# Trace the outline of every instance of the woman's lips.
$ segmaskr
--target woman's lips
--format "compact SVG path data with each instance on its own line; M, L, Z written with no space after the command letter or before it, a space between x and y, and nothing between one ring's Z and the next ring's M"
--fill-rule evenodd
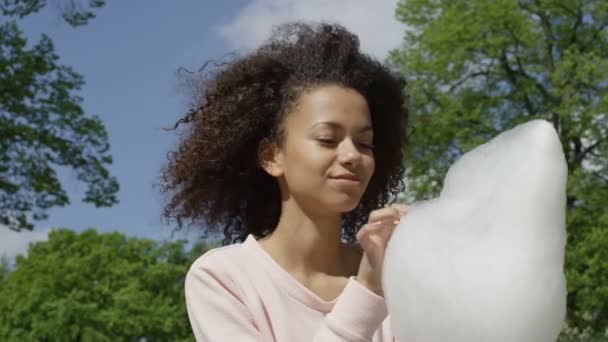
M358 179L349 177L331 177L331 181L332 179L335 183L346 186L358 186L360 185L360 181Z

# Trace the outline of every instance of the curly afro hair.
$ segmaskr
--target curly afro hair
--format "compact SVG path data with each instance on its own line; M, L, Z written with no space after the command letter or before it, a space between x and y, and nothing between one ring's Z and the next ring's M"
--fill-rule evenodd
M264 236L272 232L278 222L281 209L281 198L278 182L261 168L258 158L258 146L267 139L280 145L284 134L282 127L283 118L297 102L303 92L317 86L333 84L354 89L366 99L372 116L374 155L376 162L376 169L356 209L342 215L342 239L349 243L355 241L358 228L365 223L370 212L386 205L403 189L403 150L407 143L408 112L404 81L379 62L359 51L359 39L340 25L323 23L317 24L292 23L276 27L268 41L252 53L219 66L212 76L199 79L196 107L176 124L189 126L178 148L168 155L168 162L162 172L161 189L167 200L163 215L168 221L175 220L180 228L185 220L204 227L206 232L223 227L224 238L222 245L243 241L248 234Z

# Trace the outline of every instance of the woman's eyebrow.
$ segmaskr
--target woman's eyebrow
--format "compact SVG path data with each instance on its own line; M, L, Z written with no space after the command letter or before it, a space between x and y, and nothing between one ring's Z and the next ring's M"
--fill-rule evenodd
M322 121L314 124L311 128L311 129L316 127L317 126L325 125L335 129L344 129L344 127L340 124L336 122L332 121ZM373 132L373 127L369 125L366 125L359 130L359 133L362 133L370 131Z

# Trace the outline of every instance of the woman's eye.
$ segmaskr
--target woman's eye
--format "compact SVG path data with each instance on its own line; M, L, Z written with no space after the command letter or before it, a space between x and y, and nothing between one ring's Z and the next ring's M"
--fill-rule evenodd
M318 138L317 141L318 141L323 145L330 146L330 145L332 146L336 144L336 141L334 139L324 138Z
M338 144L337 140L329 138L317 138L317 141L322 145L328 147L334 147ZM357 146L362 149L368 150L372 150L374 149L374 145L370 143L356 143Z
M374 149L374 145L372 144L364 143L360 143L359 146L366 149L370 150Z

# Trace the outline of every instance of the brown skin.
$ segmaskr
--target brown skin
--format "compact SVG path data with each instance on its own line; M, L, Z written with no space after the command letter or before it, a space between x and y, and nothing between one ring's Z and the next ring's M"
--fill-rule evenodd
M340 241L340 222L343 214L352 210L358 205L375 170L375 162L372 144L373 134L371 118L365 98L355 90L337 85L325 85L316 87L302 94L293 110L286 115L283 124L285 135L282 145L271 145L261 150L260 157L264 170L278 181L281 193L281 213L278 224L272 233L259 241L261 245L275 260L298 280L325 299L332 299L341 292L349 276L354 275L359 282L378 294L382 293L381 277L384 252L396 223L407 210L406 206L396 205L371 212L367 224L358 232L357 239L364 251L362 256ZM338 179L345 174L355 177L356 181Z

